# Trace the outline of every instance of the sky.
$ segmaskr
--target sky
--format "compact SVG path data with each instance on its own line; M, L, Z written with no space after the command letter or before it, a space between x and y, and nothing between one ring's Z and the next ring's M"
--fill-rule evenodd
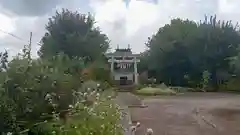
M32 52L33 56L37 56L37 51L40 47L38 43L45 32L45 25L48 21L48 18L55 14L56 10L64 8L74 11L78 11L81 13L91 12L95 16L96 24L104 34L105 32L111 41L111 48L115 49L119 44L119 47L126 48L130 44L133 52L138 53L145 50L145 43L149 37L156 33L159 28L170 22L171 19L177 18L188 19L196 21L203 20L205 15L217 15L218 19L225 20L231 20L235 23L240 21L240 10L238 10L236 6L240 4L240 0L0 0L0 52L5 50L9 51L10 56L14 56L22 49L25 44L28 44L30 32L33 32L32 43ZM6 34L10 32L13 36Z

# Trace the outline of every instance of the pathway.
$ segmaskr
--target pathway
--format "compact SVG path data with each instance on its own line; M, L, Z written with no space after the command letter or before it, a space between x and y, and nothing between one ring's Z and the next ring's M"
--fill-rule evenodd
M177 96L167 97L162 97L148 98L144 99L144 103L149 106L146 108L131 108L132 120L137 121L141 123L139 130L137 130L136 135L144 135L147 128L152 128L154 132L154 135L227 135L239 135L240 131L239 124L240 126L240 96L238 95L218 93L191 93Z
M125 133L125 135L132 135L130 130L132 119L131 121L131 117L128 106L137 105L141 105L141 101L137 96L130 94L132 93L126 92L118 92L118 96L116 97L116 101L118 105L120 105L122 115L123 113L122 122L121 120Z

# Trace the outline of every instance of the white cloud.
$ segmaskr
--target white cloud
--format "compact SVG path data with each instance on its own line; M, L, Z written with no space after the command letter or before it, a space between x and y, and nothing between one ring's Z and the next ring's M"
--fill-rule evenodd
M219 6L219 12L222 13L237 13L235 12L240 13L238 9L238 4L239 6L240 2L239 0L219 0L219 4L218 2Z
M215 14L217 11L217 1L213 0L209 2L209 0L159 0L158 4L148 1L150 0L133 0L129 1L129 5L127 7L123 0L112 0L110 1L104 0L96 2L96 0L92 0L91 3L92 7L95 12L97 21L102 30L107 33L111 40L114 47L118 44L120 44L120 46L127 47L127 44L131 44L134 52L138 52L143 51L144 47L144 43L146 42L147 38L156 32L158 28L169 22L173 18L177 18L177 17L194 20L198 21L204 17L204 14ZM214 8L214 4L216 5Z
M13 19L12 19L9 17L3 14L0 14L0 21L1 19L0 24L0 31L3 31L1 32L0 33L0 38L3 38L7 35L3 32L11 32L15 30Z
M127 15L125 16L127 21L126 30L127 28L126 36L131 36L135 34L141 27L148 26L154 24L158 19L158 6L152 3L147 2L143 1L139 1L135 0L131 2L130 2L128 7L127 10Z
M28 44L29 43L30 33L31 31L33 33L32 40L32 53L34 57L37 56L37 50L39 49L39 45L37 44L40 40L42 36L44 33L44 27L47 22L48 21L46 16L42 16L44 17L18 17L12 18L12 22L11 26L15 26L13 31L10 30L11 27L6 27L6 31L7 31L14 35L13 36L3 33L1 34L4 34L4 37L0 37L0 52L1 52L5 49L9 50L10 56L14 56L15 55L23 49L24 45Z

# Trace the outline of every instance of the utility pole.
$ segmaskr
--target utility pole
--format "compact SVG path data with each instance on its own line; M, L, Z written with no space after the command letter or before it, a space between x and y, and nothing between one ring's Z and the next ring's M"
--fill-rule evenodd
M28 53L28 59L30 60L31 59L31 55L32 41L32 32L30 32L29 46L28 50L29 48Z
M29 43L30 41L29 46L29 51L31 52L32 39L32 32L30 32L30 36Z

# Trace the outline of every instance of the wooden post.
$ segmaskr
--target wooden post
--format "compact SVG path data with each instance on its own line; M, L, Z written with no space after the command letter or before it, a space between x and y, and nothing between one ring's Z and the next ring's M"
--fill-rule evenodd
M137 66L137 61L135 56L134 58L134 80L135 84L138 84L138 79Z

